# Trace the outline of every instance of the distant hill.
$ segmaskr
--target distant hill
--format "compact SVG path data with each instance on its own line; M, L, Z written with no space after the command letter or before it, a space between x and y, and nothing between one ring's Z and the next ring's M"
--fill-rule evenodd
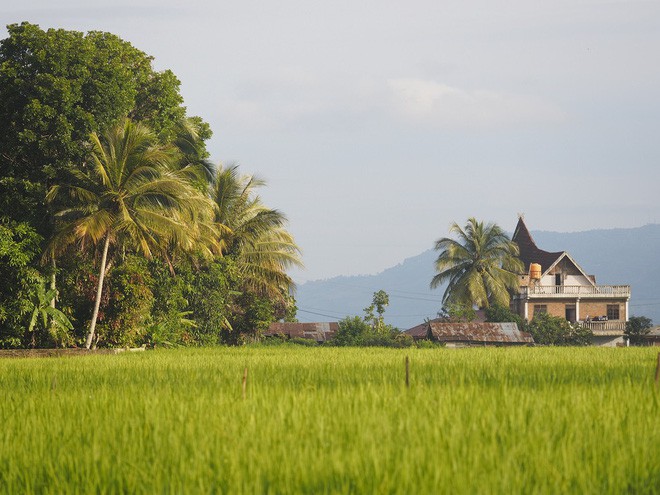
M298 317L300 321L336 321L347 315L363 315L363 309L370 304L373 292L383 289L390 295L390 304L385 314L387 322L401 329L406 329L436 315L441 306L441 299L444 289L430 290L429 283L434 273L434 261L437 255L436 251L428 250L378 274L357 276L340 276L325 280L311 281L299 286L296 296L299 309ZM568 251L587 273L595 275L598 284L629 284L632 288L630 314L652 318L656 324L660 324L660 225L648 225L639 228L599 230L571 233L533 231L532 234L539 248L550 251Z

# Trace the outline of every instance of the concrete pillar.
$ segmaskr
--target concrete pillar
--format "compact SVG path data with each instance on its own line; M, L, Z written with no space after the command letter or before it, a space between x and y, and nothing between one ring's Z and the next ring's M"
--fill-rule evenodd
M527 321L529 319L528 312L528 304L529 304L528 300L525 300L524 305L524 317Z
M576 317L575 315L576 321L580 321L580 299L578 298L577 297L575 306L576 308Z

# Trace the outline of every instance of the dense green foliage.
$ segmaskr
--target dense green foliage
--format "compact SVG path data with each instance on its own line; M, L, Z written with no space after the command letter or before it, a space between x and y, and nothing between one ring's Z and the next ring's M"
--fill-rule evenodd
M553 316L543 312L536 315L528 325L526 330L531 333L536 344L548 345L569 346L567 345L583 346L590 345L593 334L591 330L577 323L570 323L565 318Z
M384 316L385 308L389 302L389 296L383 289L373 293L372 304L364 309L364 317L346 317L338 323L339 329L329 343L330 345L339 346L388 347L409 347L414 345L413 338L390 325L384 323Z
M455 223L450 227L450 232L456 235L458 239L445 237L438 240L434 249L440 252L435 264L437 273L432 279L430 286L435 288L444 283L448 282L443 298L443 303L475 305L481 308L485 308L493 304L508 306L510 298L510 291L518 288L518 275L523 269L522 263L518 257L518 246L511 241L500 227L491 223L485 225L473 218L469 218L464 228Z
M6 282L0 288L0 347L75 345L131 346L145 343L169 345L197 345L244 341L244 336L255 337L274 320L290 315L296 304L289 295L294 285L285 269L301 263L299 249L285 227L285 215L264 205L253 189L264 182L239 174L236 167L217 171L209 162L205 142L211 135L210 127L199 117L187 117L176 76L170 71L156 72L152 66L152 58L112 34L99 32L82 33L58 29L43 30L34 24L8 25L9 36L0 42L0 212L0 272Z
M25 338L27 324L26 315L31 311L30 300L44 281L39 273L30 263L39 255L42 238L34 229L24 222L19 223L5 218L0 221L0 277L2 281L0 285L0 347L18 347Z
M339 329L333 338L330 342L331 345L340 346L386 347L409 347L414 345L413 339L409 335L402 333L397 329L389 325L384 325L379 328L375 327L363 319L358 316L347 317L339 321Z
M368 349L287 347L176 350L64 359L0 360L1 416L4 425L0 432L0 492L7 493L402 493L548 493L656 493L660 482L660 398L652 380L657 352L649 348L611 349L596 348L408 349ZM410 389L405 389L404 357L410 358ZM248 367L246 398L242 399L243 368Z
M27 220L39 226L38 231L43 234L49 218L42 198L48 187L65 179L72 165L84 163L87 155L87 141L91 132L101 132L127 117L143 122L165 137L171 134L185 112L179 90L180 83L171 71L157 72L152 67L152 58L114 35L101 32L83 33L58 29L43 30L34 24L24 23L7 26L9 37L0 42L0 121L3 131L0 135L0 204L4 213L17 220Z
M624 333L632 345L640 345L644 343L644 336L648 334L652 326L652 320L643 316L631 316L627 322Z
M508 308L500 305L494 305L485 309L486 321L491 322L512 322L516 323L519 329L523 331L528 331L528 322L519 315Z
M450 303L443 306L438 314L438 317L447 322L473 322L476 318L476 312L472 305L464 303ZM489 307L486 311L488 312L493 307ZM504 320L508 322L512 320Z

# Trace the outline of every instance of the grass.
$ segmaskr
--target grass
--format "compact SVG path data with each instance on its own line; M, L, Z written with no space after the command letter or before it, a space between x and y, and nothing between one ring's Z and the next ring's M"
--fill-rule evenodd
M658 349L547 348L429 349L371 349L268 347L160 351L130 354L0 361L0 492L7 493L196 493L658 493L660 482L660 392L652 383ZM410 356L411 386L405 389L404 356ZM245 366L249 371L246 400L242 398L242 379Z

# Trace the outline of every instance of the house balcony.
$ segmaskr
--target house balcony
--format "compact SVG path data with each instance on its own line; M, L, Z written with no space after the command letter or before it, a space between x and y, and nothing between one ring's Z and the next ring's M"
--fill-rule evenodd
M606 320L604 321L592 320L590 321L585 321L579 322L582 326L591 330L595 336L611 336L622 335L625 330L626 322L621 320Z
M569 285L536 285L520 287L518 298L528 299L537 298L564 298L569 297L574 298L591 298L595 299L602 298L629 298L631 293L630 285L605 285L591 286Z

